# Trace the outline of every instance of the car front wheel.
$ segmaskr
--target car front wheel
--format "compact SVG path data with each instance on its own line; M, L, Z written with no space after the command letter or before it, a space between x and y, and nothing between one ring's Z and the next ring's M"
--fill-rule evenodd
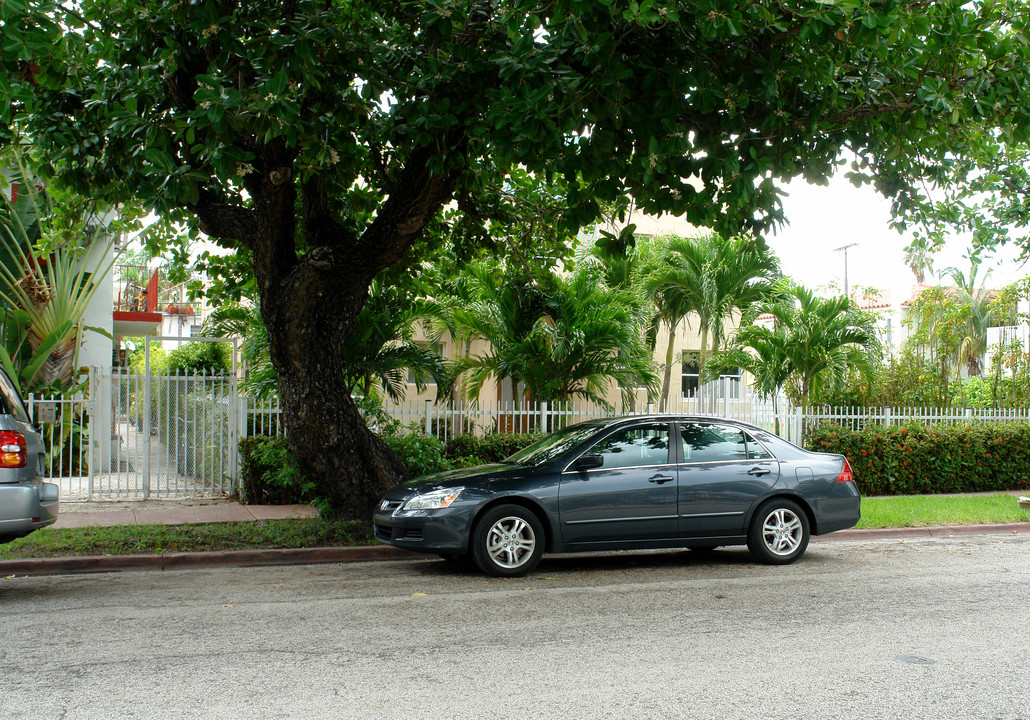
M472 545L473 556L476 563L483 572L495 576L515 577L529 572L539 563L544 547L544 533L542 525L534 513L520 505L501 505L487 511L478 521L475 528Z
M810 530L807 515L797 503L786 499L774 499L762 505L756 513L749 528L747 542L749 550L755 559L766 564L789 564L800 558L806 550L809 542Z

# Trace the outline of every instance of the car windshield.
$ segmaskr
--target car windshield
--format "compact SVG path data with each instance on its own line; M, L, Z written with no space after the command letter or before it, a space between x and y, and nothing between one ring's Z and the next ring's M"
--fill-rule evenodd
M546 436L535 443L519 451L502 461L508 464L515 464L523 466L536 466L554 459L558 457L576 445L586 440L598 431L598 426L593 424L579 424L562 429Z

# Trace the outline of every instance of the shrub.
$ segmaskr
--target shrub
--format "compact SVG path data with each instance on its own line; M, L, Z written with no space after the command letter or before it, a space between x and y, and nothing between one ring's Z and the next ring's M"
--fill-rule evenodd
M390 447L398 454L408 467L410 474L413 478L437 472L453 469L454 465L449 459L444 456L444 445L438 438L432 436L428 437L414 432L406 434L396 434L388 435L383 438Z
M299 468L285 438L280 437L254 436L241 439L239 443L240 460L241 502L253 504L288 504L313 502L316 487L314 482L308 481Z
M189 342L168 353L167 366L169 374L223 374L231 371L232 363L232 344L225 342Z
M152 375L158 375L165 374L168 370L168 355L158 342L153 342L150 347L150 370ZM142 375L146 367L146 358L145 347L143 338L135 338L135 349L128 356L128 364L131 374Z
M469 434L457 435L447 442L444 449L444 455L458 466L467 467L469 462L476 460L471 464L480 464L498 462L539 439L540 435L535 433L518 435L505 433L491 433L481 437Z
M858 432L828 423L810 431L806 438L806 447L812 450L844 454L849 460L860 490L866 495L922 494L994 491L1030 488L1030 425L1022 423L988 423L929 427L916 424L889 427L871 425Z
M257 435L241 439L239 445L240 459L241 501L256 504L287 504L307 502L317 503L315 483L307 481L299 469L285 438ZM462 468L498 461L537 440L539 436L535 434L518 435L494 434L481 438L470 435L460 435L445 444L436 437L427 437L413 430L407 434L388 433L383 439L405 462L412 478L457 468Z

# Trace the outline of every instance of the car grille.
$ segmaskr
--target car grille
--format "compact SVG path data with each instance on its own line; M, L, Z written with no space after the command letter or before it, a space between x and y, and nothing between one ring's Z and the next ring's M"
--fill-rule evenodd
M380 506L380 510L386 512L391 512L395 510L400 507L404 500L384 500Z
M410 542L421 542L423 539L423 530L420 528L396 528L380 525L376 525L376 534L381 538L385 540L403 541Z

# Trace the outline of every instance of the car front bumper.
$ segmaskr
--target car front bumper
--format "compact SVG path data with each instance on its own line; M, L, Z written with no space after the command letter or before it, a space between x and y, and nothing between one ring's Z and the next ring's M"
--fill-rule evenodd
M59 510L59 488L56 484L43 482L0 484L0 540L10 540L27 535L35 530L52 524L56 521Z
M416 551L435 552L466 552L469 545L469 536L474 510L471 505L459 505L444 509L408 512L377 510L373 515L374 532L377 540L394 546Z

